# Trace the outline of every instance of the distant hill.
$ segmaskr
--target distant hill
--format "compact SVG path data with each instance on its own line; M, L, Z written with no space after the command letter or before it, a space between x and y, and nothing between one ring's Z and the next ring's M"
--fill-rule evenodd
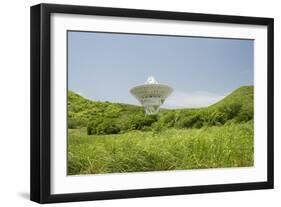
M237 121L247 121L253 119L254 113L254 87L252 86L242 86L237 89L220 101L207 108L222 111L230 110L231 109L236 109L232 111L236 113L231 116L236 116ZM235 117L231 117L229 118L233 118Z
M89 121L99 118L97 117L117 118L122 119L122 117L125 117L131 114L135 114L137 113L142 114L143 112L143 107L127 104L115 103L105 102L93 101L85 98L77 94L72 91L68 91L68 116L69 124L73 124L77 122L83 122L82 125L87 125Z
M68 128L73 128L88 127L88 134L96 133L98 134L117 133L124 132L130 130L160 130L167 127L186 128L200 128L204 126L223 125L230 122L238 123L239 122L245 122L253 119L253 86L242 86L231 93L220 101L208 107L197 109L169 109L161 110L157 115L149 116L145 115L143 107L127 104L103 102L89 100L71 91L68 91Z
M242 104L240 105L244 108L251 108L253 107L254 93L254 87L252 86L242 86L235 90L227 96L225 98L209 107L210 108L219 107L225 105L237 103L235 104Z

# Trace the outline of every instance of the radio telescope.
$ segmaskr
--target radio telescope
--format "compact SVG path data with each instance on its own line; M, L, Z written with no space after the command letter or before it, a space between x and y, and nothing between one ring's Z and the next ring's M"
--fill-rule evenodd
M160 105L162 105L167 97L171 94L173 90L170 86L158 83L153 76L149 76L145 84L133 87L130 91L131 93L144 107L146 114L149 115L155 114L159 112Z

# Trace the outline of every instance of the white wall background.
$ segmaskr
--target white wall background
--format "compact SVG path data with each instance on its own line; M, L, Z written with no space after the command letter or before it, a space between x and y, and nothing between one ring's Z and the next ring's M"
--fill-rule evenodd
M220 193L175 196L131 199L126 199L107 201L96 201L88 202L55 204L52 206L120 206L124 207L129 206L214 206L225 206L229 207L234 206L264 206L268 205L277 206L281 201L281 151L278 149L281 143L279 138L281 134L281 106L281 72L277 69L281 67L281 60L276 57L281 57L281 15L279 1L277 0L252 1L248 0L204 0L110 0L105 1L99 0L56 0L43 1L34 0L26 1L18 0L10 1L6 0L1 2L0 21L1 21L0 44L0 124L0 206L36 206L36 203L29 201L29 127L29 99L30 95L29 90L29 41L29 7L42 2L47 3L76 4L98 6L123 7L127 8L146 9L165 10L189 12L222 14L252 16L271 17L275 18L275 190L266 190Z

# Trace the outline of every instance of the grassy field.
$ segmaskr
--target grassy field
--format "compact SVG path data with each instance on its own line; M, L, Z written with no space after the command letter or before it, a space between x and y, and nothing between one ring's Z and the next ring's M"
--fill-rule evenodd
M229 123L222 126L207 126L199 129L193 128L185 129L169 128L159 132L135 130L123 133L106 135L87 135L87 128L77 129L69 129L68 144L68 175L83 174L116 173L125 172L155 171L191 169L216 168L239 167L253 166L254 161L253 157L254 153L253 142L253 121L252 120L242 123Z

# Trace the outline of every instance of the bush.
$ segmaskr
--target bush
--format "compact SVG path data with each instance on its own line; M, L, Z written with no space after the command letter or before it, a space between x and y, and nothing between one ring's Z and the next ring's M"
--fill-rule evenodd
M193 125L192 127L194 128L198 128L198 129L204 126L204 124L202 120L197 120Z
M104 119L100 121L102 122L94 121L90 122L87 127L87 133L88 135L99 134L117 134L121 131L120 127L119 127L115 124L113 120L109 119Z
M188 117L181 118L179 126L182 128L193 128L191 127L199 128L203 126L203 120L200 115L200 114L195 113L195 114L187 116Z
M229 120L235 118L235 116L237 116L241 109L241 104L237 103L233 103L231 104L225 105L219 108L218 107L218 111L226 116L226 120Z
M130 128L134 130L141 130L147 127L150 127L153 123L157 121L157 115L135 115L137 116L133 116L130 118L129 125L130 123Z
M163 124L163 122L158 121L154 123L153 122L152 129L153 133L156 134L162 131L165 127Z
M210 115L210 119L208 123L209 126L219 126L225 124L227 120L227 118L225 114L219 111L215 111Z
M106 126L108 127L104 128L104 130L103 130L105 134L118 134L120 132L120 128L115 125L109 125L111 126Z
M243 111L239 111L241 112L237 115L236 120L238 123L242 122L246 122L253 119L253 112L249 111L241 110Z
M99 124L98 125L96 131L97 134L116 134L120 132L120 128L115 124L113 120L109 119L105 119L104 121Z
M176 116L175 111L170 111L172 112L169 112L163 115L163 116L160 121L163 122L164 125L168 127L172 127L174 126L176 122L178 117Z
M87 129L87 133L88 135L97 134L97 129L100 122L96 121L98 120L93 120L95 121L92 121L88 124Z

